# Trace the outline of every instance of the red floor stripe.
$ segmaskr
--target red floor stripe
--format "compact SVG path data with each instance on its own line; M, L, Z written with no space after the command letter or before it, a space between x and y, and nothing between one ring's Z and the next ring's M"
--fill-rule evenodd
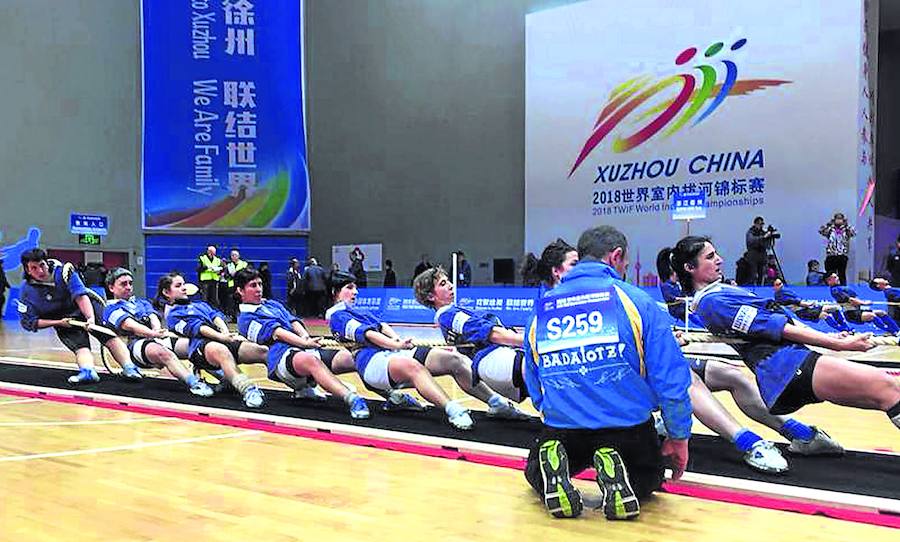
M336 434L328 431L314 430L249 419L239 419L181 411L160 407L144 406L106 400L4 388L0 384L0 393L9 395L144 414L161 416L272 433L381 449L425 456L467 461L473 463L522 471L525 465L525 459L462 451L455 449L391 441L370 437ZM702 499L768 509L801 513L809 515L820 515L841 520L900 529L900 516L774 497L750 494L734 490L701 486L675 481L667 481L662 488L668 493ZM594 480L594 471L589 469L577 475L577 479Z
M664 483L664 490L669 493L709 500L784 511L795 512L811 515L821 515L835 519L900 529L900 516L878 513L816 503L803 502L789 499L748 494L732 490L693 485L676 481L668 481Z

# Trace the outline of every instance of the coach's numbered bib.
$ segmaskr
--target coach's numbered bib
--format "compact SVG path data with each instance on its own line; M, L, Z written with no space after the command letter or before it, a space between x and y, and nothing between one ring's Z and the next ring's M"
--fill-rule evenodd
M617 324L617 306L612 288L603 290L542 299L538 304L537 315L536 338L538 353L542 354L557 351L601 344L617 343L619 339Z

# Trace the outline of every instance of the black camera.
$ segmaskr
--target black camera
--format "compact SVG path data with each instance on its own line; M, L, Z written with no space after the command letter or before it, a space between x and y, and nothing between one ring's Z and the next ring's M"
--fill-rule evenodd
M769 225L767 229L767 236L771 239L777 239L781 238L781 234L774 226L770 225Z

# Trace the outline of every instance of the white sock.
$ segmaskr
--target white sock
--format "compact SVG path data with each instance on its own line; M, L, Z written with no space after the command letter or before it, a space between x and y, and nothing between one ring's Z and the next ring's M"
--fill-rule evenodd
M445 407L445 411L449 418L452 418L466 411L464 407L455 401L449 401Z

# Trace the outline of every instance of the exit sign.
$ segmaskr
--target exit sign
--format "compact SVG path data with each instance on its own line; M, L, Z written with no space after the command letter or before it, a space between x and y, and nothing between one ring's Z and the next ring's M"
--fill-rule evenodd
M79 245L84 245L99 246L101 243L101 236L93 234L78 234L78 241Z

